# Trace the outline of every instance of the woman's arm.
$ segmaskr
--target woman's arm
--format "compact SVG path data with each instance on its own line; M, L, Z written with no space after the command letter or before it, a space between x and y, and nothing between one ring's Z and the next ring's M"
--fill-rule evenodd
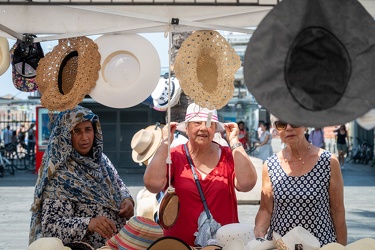
M268 168L266 162L263 166L262 173L262 187L260 205L259 209L255 218L255 224L254 231L255 237L259 237L264 238L270 225L271 217L273 209L273 192L271 183L270 179L268 175Z
M143 179L145 186L149 191L153 193L157 193L163 190L166 185L168 180L167 177L167 170L168 144L168 130L169 128L167 124L162 130L162 141L154 155L152 159L149 163L145 171ZM176 129L177 123L172 121L170 124L170 144L172 143L174 136L173 136Z
M232 155L234 160L235 180L235 186L237 190L243 192L247 192L253 189L255 185L257 180L257 176L255 168L244 148L242 146L236 147L232 149ZM227 141L229 142L231 148L239 143L238 137L239 133L238 125L235 123L229 123L225 125L227 137Z
M335 230L337 237L337 242L345 246L347 243L347 228L345 219L345 215L343 183L340 167L337 157L334 155L332 155L331 160L331 177L329 190L330 200L330 211L332 218Z

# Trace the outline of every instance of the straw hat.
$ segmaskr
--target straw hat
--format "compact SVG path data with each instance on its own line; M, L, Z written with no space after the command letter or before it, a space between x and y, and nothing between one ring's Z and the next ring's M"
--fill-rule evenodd
M139 130L133 137L131 141L132 154L132 158L134 162L140 163L145 161L149 159L155 152L160 143L162 136L162 131L160 127L155 125L151 125L153 126L148 126L147 128Z
M363 238L347 245L346 247L338 243L330 243L326 245L319 249L321 250L374 250L375 248L375 239L371 238Z
M362 116L357 118L356 120L359 125L367 130L370 130L374 128L375 126L375 109L371 109L371 110Z
M140 104L150 96L158 83L160 75L160 61L158 53L153 45L145 38L136 34L126 34L122 35L104 35L94 40L99 47L99 51L101 55L101 68L96 85L91 91L90 96L98 102L106 106L116 108L125 108L134 106Z
M40 61L44 56L44 54L40 43L27 43L19 39L18 38L16 42L13 46L10 51L11 62L12 68L12 77L13 85L19 90L25 92L33 92L39 89L38 88L36 77L37 69ZM34 35L29 35L32 37L37 37Z
M4 37L0 37L0 75L2 75L6 72L10 65L10 60L9 45L8 40Z
M174 107L179 101L182 90L179 84L179 80L174 76L172 76L170 80L171 90L171 91L167 91L169 90L169 78L161 77L160 78L158 83L156 87L152 93L151 96L153 99L153 107L155 110L162 111L166 111L168 107ZM170 102L168 102L168 96L169 92L170 92Z
M235 73L241 67L241 60L229 43L218 32L210 30L204 30L202 31L196 31L185 40L178 51L174 64L175 73L185 94L194 100L194 102L203 107L210 109L219 109L226 105L233 96L234 88Z
M316 250L320 249L320 243L318 239L307 230L300 226L296 226L298 227L295 227L287 233L282 237L282 236L275 232L273 232L273 238L274 242L277 247L277 249L296 249L294 245L300 244L302 245L304 250Z
M140 190L137 194L136 201L136 214L137 216L141 216L152 220L154 219L154 216L157 211L159 204L156 197L156 194L149 191L144 187L144 188Z
M45 57L41 59L37 70L36 82L42 95L41 102L43 106L50 110L61 111L71 109L78 105L91 90L95 85L100 67L100 56L97 45L90 39L86 37L75 37L77 38L60 39L58 45L53 48L52 52L47 53Z
M210 110L206 108L203 108L195 103L191 103L188 107L186 112L185 121L178 124L176 129L182 132L186 132L186 126L188 122L198 121L207 122L210 116L211 116L211 122L215 122L217 124L216 127L216 132L221 132L225 130L224 128L224 124L218 121L218 117L217 112L214 108L214 110Z
M244 67L244 80L249 90L263 107L284 121L293 124L312 127L321 127L345 123L353 120L375 107L375 95L373 65L375 65L375 23L373 18L357 0L314 0L285 0L276 5L261 22L252 36L245 52Z
M217 244L221 246L225 246L227 245L235 239L237 239L241 240L242 244L246 244L255 238L252 228L253 227L249 224L243 223L229 223L231 224L224 225L220 228L218 230L216 234L216 236Z
M160 238L164 236L163 231L157 223L150 219L139 216L133 216L129 220L119 233L118 233L105 243L110 247L116 249L126 249L130 250L141 249L145 249L151 245L155 241Z
M60 239L55 237L43 237L45 238L40 238L35 241L28 246L27 250L71 250L71 248L67 247L65 247Z
M180 239L173 237L169 236L165 236L163 237L162 237L157 240L148 247L147 250L190 250L194 249L194 248L190 246L185 242Z

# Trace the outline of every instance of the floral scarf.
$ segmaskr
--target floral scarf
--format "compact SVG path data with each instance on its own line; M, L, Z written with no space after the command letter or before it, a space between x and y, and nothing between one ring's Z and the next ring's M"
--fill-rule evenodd
M32 214L30 226L30 232L29 239L30 243L40 237L42 233L41 219L43 198L66 200L83 203L95 203L111 209L115 211L119 211L121 202L124 198L121 191L121 183L115 182L115 174L117 173L112 164L103 152L103 141L102 132L98 116L88 109L80 106L70 110L60 112L57 117L53 122L54 123L46 150L43 157L41 166L39 170L34 195L34 201L31 207ZM71 132L76 125L85 121L92 121L95 133L92 154L89 158L81 155L72 147Z

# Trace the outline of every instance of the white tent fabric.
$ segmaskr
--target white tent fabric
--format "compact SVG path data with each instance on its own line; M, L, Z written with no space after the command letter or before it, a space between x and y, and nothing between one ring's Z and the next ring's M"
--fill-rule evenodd
M197 0L188 5L189 1L184 1L185 4L154 5L155 1L149 1L145 0L126 5L122 5L114 1L115 5L92 4L96 1L92 1L85 5L67 5L61 0L53 0L55 4L39 4L47 0L35 0L31 3L17 1L18 4L0 4L0 35L9 38L22 38L22 34L29 33L38 35L34 42L49 41L64 38L80 36L97 35L109 33L139 33L164 32L172 27L174 31L187 31L208 29L246 33L251 33L254 29L277 2L277 0L258 0L262 6L254 5L245 6L240 3L251 4L251 0L221 0ZM360 0L360 2L372 16L375 16L375 0ZM172 18L179 18L179 25L170 25ZM64 5L57 5L60 1ZM235 7L236 2L241 4Z

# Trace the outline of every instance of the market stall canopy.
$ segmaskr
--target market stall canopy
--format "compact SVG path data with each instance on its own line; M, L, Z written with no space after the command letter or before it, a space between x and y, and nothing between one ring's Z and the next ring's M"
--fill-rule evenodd
M34 42L49 41L64 38L112 33L139 33L164 32L173 27L174 31L211 30L219 30L246 33L252 33L254 29L279 0L187 0L183 1L175 0L147 0L131 1L121 0L117 1L111 0L84 1L44 0L25 1L10 0L0 3L0 36L22 39L22 35L26 33L35 34L39 36ZM375 0L360 0L360 2L372 16L375 16ZM171 26L172 18L175 23Z

